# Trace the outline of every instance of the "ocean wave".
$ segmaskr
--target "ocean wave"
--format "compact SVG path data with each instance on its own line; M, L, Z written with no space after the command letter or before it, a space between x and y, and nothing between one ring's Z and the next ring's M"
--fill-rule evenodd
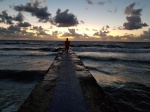
M55 56L57 54L55 53L48 53L46 54L1 54L0 57L3 56L1 57L6 56Z
M139 83L131 82L122 83L120 82L116 82L110 86L105 85L101 85L100 81L99 83L100 85L109 97L113 103L114 103L117 108L119 112L149 112L150 106L149 108L150 100L149 94L150 96L149 90L150 92L150 87L144 85Z
M33 51L31 50L42 51L53 51L54 50L53 46L52 48L45 48L47 47L43 48L38 48L28 47L18 48L14 47L16 48L0 48L0 50L5 50L9 51L12 50L10 51L15 50L21 51L19 50L24 50L31 51L29 50Z
M0 78L0 80L5 80L3 79L8 80L22 83L31 82L35 81L40 80L42 79L46 72L47 71L39 71L29 70L31 71L23 70L0 70L0 75L1 73Z
M111 75L111 73L107 71L102 70L98 68L89 66L85 66L91 71L96 71L97 72L104 73L106 75Z
M75 45L71 45L71 47L92 47L90 46L95 47L108 48L125 48L123 46L119 45L98 45L100 44L93 45L87 44L89 45L85 44L81 45L83 44L80 45L77 45L73 44Z
M150 46L146 46L148 47L144 47L144 49L150 49Z
M79 48L75 47L77 48L73 48L72 47L73 51L78 52L111 52L126 53L150 53L150 49L135 49L121 48L97 48L99 47L95 48L97 47L91 47L87 48L83 47Z
M73 44L75 45L71 45L71 47L91 47L91 45L77 45ZM104 45L92 45L92 47L102 47Z
M18 44L27 45L29 43L25 42L21 42L14 41L10 42L1 42L1 44L6 45L14 45Z
M142 59L143 60L138 59L140 60L130 59L123 59L115 57L99 57L85 56L79 56L79 58L84 59L96 61L113 61L111 62L116 61L120 61L133 62L146 63L150 63L150 60L146 60Z

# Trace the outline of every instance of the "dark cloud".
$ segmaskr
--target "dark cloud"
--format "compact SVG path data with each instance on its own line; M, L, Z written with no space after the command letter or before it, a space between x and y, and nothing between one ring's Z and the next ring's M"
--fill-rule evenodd
M7 28L0 27L0 36L4 36L13 34L21 31L21 28L19 26L15 25L11 25Z
M49 22L51 14L47 12L49 11L48 10L47 7L40 7L40 2L36 1L37 2L32 3L34 4L28 3L26 5L22 5L14 6L14 9L17 11L23 11L31 13L31 15L37 17L39 20L39 22Z
M21 28L17 25L12 25L8 27L8 30L16 32L20 32L21 30Z
M19 24L18 22L18 26L23 27L30 27L32 25L28 22L23 22L25 23L20 22Z
M76 33L76 30L74 29L68 29L69 33L67 32L62 35L63 36L68 37L66 36L71 36L76 38L80 38L84 36L81 34Z
M150 29L149 27L148 31L143 31L144 36L145 35L149 35L150 37Z
M14 17L15 22L16 21L21 22L24 20L24 17L20 11L16 17Z
M47 12L47 7L43 7L45 8L38 9L33 15L35 15L38 19L39 17L39 22L48 22L50 18L48 17L52 15L51 14Z
M56 13L56 16L54 17L54 21L57 26L60 27L64 27L77 26L75 25L79 24L77 19L74 14L70 13L67 13L70 11L68 9L63 12L62 13L60 9L58 9Z
M0 15L0 23L13 24L12 20L13 22L13 17L8 15L7 11L5 10L6 11L2 11L2 13Z
M125 14L130 15L126 17L127 23L126 21L123 25L125 30L126 29L129 30L140 29L140 28L148 26L146 23L142 23L141 16L140 18L142 10L143 9L134 9L135 3L131 4L130 5L126 7L125 12Z
M50 35L48 34L43 30L42 30L38 32L38 35Z
M35 26L34 25L33 30L39 31L44 30L42 27L42 26L37 27L39 26Z
M43 8L38 8L39 4L39 2L36 3L36 1L32 6L31 3L27 3L24 7L23 5L18 6L14 6L14 9L17 11L21 11L30 12L32 15L37 17L38 19L39 17L39 22L48 22L48 21L53 25L55 25L59 27L65 27L74 26L78 24L79 24L77 19L74 14L70 13L68 13L69 10L68 9L63 12L62 13L60 9L57 10L56 15L53 19L48 17L52 14L48 13L47 12L47 7Z
M0 28L0 37L2 37L2 39L15 39L28 38L33 39L30 37L35 37L33 35L35 34L24 31L26 30L20 31L16 31L16 29L20 30L15 26L12 26L8 28Z
M12 33L21 34L26 34L30 32L27 32L27 28L25 28L31 26L31 24L27 22L23 22L25 23L18 23L18 25L11 25L7 28L0 28L1 33L2 35L2 32L6 34L7 33L8 34ZM40 26L41 27L35 26L34 26L32 30L36 31L36 34L39 35L50 35L45 32L48 30L46 30Z
M7 24L11 24L9 25L14 24L13 21L15 21L22 22L24 19L24 15L23 17L22 13L19 12L17 16L13 17L9 15L8 15L7 11L2 11L2 13L0 15L0 20L1 24L2 22Z
M148 31L143 31L143 34L140 35L139 39L142 41L150 42L150 29L149 27Z
M53 31L52 34L53 36L57 36L59 34L58 31Z
M69 32L73 35L77 34L75 33L75 29L68 29Z
M8 33L8 30L6 28L0 27L0 34Z
M130 15L137 16L135 15L140 16L141 15L142 9L133 9L135 5L135 3L134 3L130 4L130 5L126 7L125 12L125 14Z
M93 0L84 0L89 4L95 4L91 1Z
M35 33L31 32L27 32L27 30L25 26L25 30L19 26L17 25L12 25L7 28L0 27L0 37L3 39L11 38L12 39L20 39L24 38L29 39L35 39L33 40L38 39L53 39L51 40L57 39L52 37L51 36L51 35L46 33L46 29L45 31L42 27L34 27L35 30L33 30L37 32L36 33L34 32Z
M106 37L109 32L110 31L102 31L94 33L94 36Z
M50 35L46 33L47 29L46 31L43 27L42 29L42 26L37 27L39 26L35 26L34 25L33 30L37 32L38 35Z
M20 11L24 11L25 10L25 6L22 5L19 5L19 6L14 6L13 8L14 8L14 10L21 12ZM12 7L12 6L11 7Z

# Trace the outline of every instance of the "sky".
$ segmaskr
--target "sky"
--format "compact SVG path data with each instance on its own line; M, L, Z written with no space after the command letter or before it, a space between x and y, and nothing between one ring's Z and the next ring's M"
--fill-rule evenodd
M57 41L64 40L67 38L74 41L115 41L136 42L150 42L150 10L149 3L150 5L150 0L0 0L0 40L59 40Z

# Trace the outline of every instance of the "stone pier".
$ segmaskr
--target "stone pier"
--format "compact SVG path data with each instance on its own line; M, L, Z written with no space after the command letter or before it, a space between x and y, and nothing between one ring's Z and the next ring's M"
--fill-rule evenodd
M116 109L100 86L99 86L94 78L87 68L85 67L83 63L78 57L71 49L67 55L62 49L60 50L59 50L56 57L53 62L49 68L42 81L38 83L31 93L20 108L19 108L18 112L116 112Z

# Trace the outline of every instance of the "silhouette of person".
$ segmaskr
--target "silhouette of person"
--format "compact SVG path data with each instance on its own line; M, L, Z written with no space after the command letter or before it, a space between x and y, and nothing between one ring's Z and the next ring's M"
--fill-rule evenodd
M69 42L68 38L66 38L65 45L65 50L68 55L68 52L70 44L70 40Z

